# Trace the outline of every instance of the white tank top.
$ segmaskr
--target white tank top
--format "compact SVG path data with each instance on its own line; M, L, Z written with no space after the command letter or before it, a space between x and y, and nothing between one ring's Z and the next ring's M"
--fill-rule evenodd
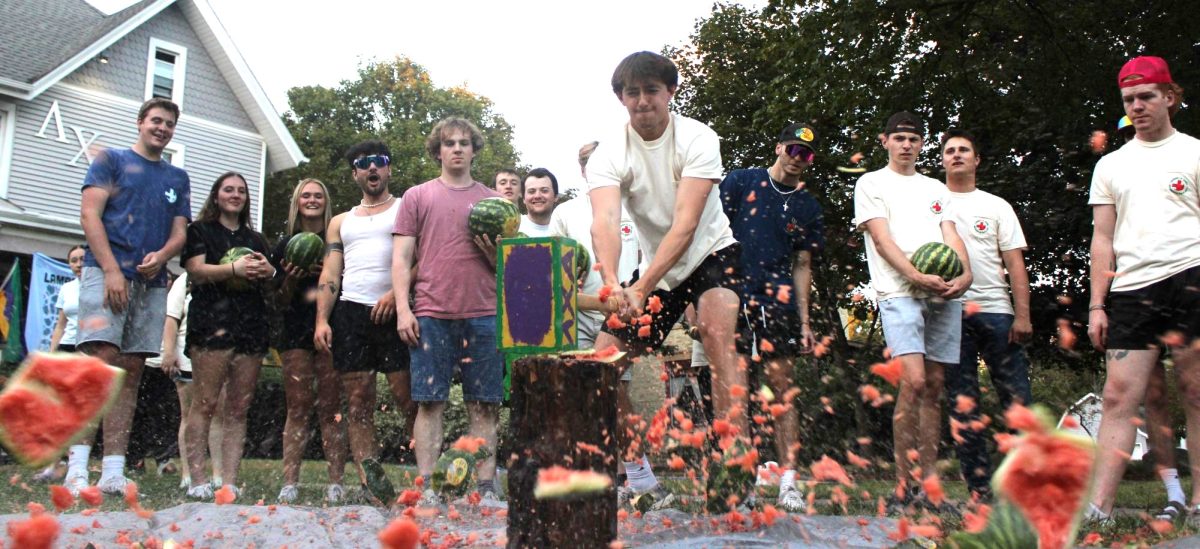
M401 201L400 197L396 197L392 205L387 209L374 215L364 216L356 215L358 205L343 218L340 228L340 235L344 249L344 270L342 280L341 300L372 306L376 304L382 295L392 289L391 272L393 241L392 229Z

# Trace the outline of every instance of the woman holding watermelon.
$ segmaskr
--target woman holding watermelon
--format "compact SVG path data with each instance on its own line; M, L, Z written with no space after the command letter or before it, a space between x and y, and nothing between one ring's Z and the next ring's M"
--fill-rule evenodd
M240 492L236 484L245 436L247 411L253 397L262 360L268 348L269 326L261 282L273 277L276 270L265 257L268 247L264 237L251 227L248 187L244 177L234 172L228 172L218 177L196 221L189 225L182 260L193 285L185 353L191 358L193 371L193 402L188 412L186 432L187 453L192 485L186 494L192 499L212 499L214 490L205 477L205 453L209 430L222 388L226 391L221 471L235 494Z
M342 479L348 451L345 435L337 419L341 396L340 376L333 368L331 353L315 351L313 338L316 314L315 293L322 265L319 260L323 253L325 231L331 217L327 189L321 181L311 178L300 181L294 190L287 225L288 237L278 242L272 255L272 261L283 277L276 299L281 308L283 329L281 339L276 347L281 353L287 409L287 417L283 433L283 460L284 484L278 496L279 503L291 503L297 499L301 460L310 434L308 419L314 406L318 413L324 454L328 462L329 484L325 493L328 504L338 503L343 496Z

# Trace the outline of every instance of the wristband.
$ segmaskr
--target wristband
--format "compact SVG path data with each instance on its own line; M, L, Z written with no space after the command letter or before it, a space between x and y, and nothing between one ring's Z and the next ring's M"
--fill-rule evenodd
M231 274L232 278L237 276L236 270L235 263L230 263L231 267Z
M1089 306L1088 310L1090 311L1101 310L1106 310L1106 306L1103 304L1096 304L1098 305L1093 305Z

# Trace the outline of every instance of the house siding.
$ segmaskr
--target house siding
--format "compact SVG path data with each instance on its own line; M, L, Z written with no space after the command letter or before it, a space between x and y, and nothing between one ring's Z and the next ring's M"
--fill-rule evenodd
M82 183L89 163L85 157L74 158L80 152L79 134L86 141L98 133L94 147L123 148L131 146L137 139L135 120L140 102L91 93L57 84L32 101L18 103L12 160L7 199L29 212L57 219L70 220L77 226ZM230 170L245 174L251 196L258 196L263 177L261 170L262 137L255 134L189 121L189 114L183 114L171 145L183 145L184 167L191 180L193 214L198 213L216 176ZM46 125L44 132L38 133L56 100L59 107L63 132L61 139L54 121ZM254 203L253 216L256 227L260 224L262 204Z
M144 101L149 44L152 37L187 48L183 102L182 109L184 113L252 132L256 131L249 117L178 6L173 4L106 49L104 53L109 61L106 65L91 60L62 81L140 102Z

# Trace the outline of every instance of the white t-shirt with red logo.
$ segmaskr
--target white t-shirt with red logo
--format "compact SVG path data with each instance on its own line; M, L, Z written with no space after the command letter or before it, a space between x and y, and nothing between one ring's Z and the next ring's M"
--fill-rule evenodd
M1117 276L1113 279L1111 291L1131 291L1150 285L1200 264L1200 196L1197 191L1197 184L1200 179L1200 140L1177 131L1171 136L1156 143L1133 139L1116 151L1100 159L1094 171L1088 205L1114 204L1117 215L1113 240Z
M877 218L887 218L891 236L899 248L909 257L922 245L931 242L944 242L940 225L942 221L953 221L950 211L951 199L950 192L943 183L921 174L905 176L887 167L862 175L855 185L853 226L864 233L866 253L872 285L881 300L904 296L928 297L929 293L915 288L876 251L874 242L865 225L867 221Z
M953 215L957 232L964 242L969 258L974 279L963 299L979 304L981 312L1015 314L1009 292L1009 286L1001 253L1007 251L1026 248L1026 241L1020 224L1011 205L1003 199L990 193L977 189L967 193L950 192L954 204Z

